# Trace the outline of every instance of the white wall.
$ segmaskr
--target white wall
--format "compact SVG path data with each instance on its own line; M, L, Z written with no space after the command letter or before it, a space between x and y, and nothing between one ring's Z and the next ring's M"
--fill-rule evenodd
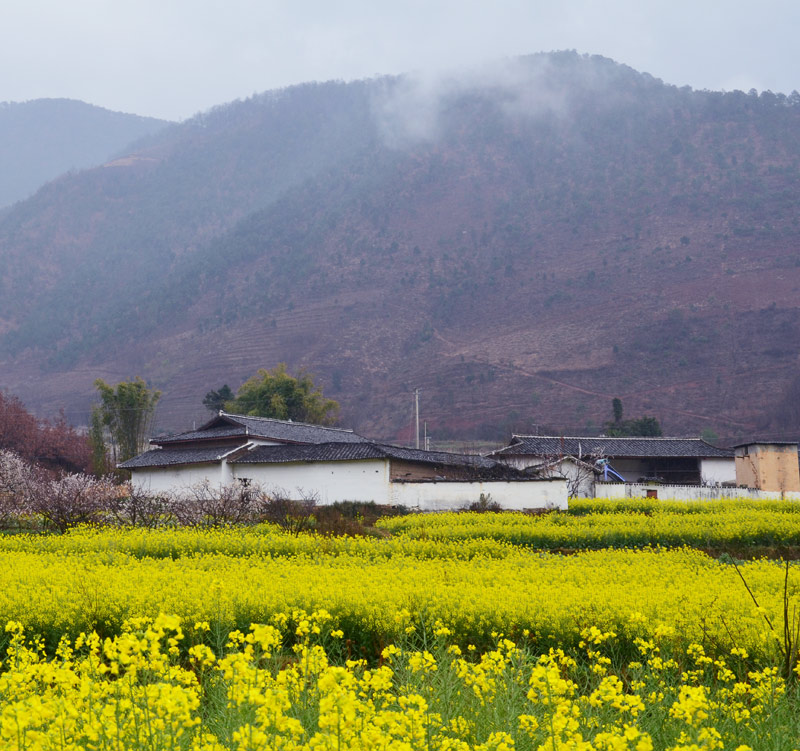
M389 461L385 459L371 459L358 461L312 462L277 464L232 464L233 476L237 479L248 478L262 486L267 492L279 490L285 492L290 499L297 500L310 493L318 496L318 502L325 505L343 501L357 501L389 504Z
M547 480L518 481L454 482L450 481L434 482L393 482L390 487L390 503L416 509L430 511L456 510L479 501L481 493L487 494L504 509L517 510L553 508L567 510L567 482L560 477Z
M567 508L567 482L561 478L537 481L437 482L390 482L389 460L385 459L370 460L279 464L206 464L133 471L133 483L152 492L176 491L206 480L213 484L247 478L260 485L268 492L283 491L290 499L297 500L310 494L317 496L318 502L325 505L343 501L373 502L383 505L399 505L422 510L458 509L478 501L482 493L490 495L493 501L508 509Z
M800 493L792 492L783 493L770 491L761 491L749 488L659 485L610 483L596 483L596 497L603 498L638 498L647 496L647 490L656 490L658 500L709 500L727 498L745 498L767 500L800 500Z
M222 467L217 463L211 464L182 465L174 467L139 469L132 470L132 483L146 492L159 493L168 492L187 487L206 480L214 484L222 482Z
M711 484L732 483L736 483L735 458L731 457L729 458L703 458L700 463L701 479L704 484Z

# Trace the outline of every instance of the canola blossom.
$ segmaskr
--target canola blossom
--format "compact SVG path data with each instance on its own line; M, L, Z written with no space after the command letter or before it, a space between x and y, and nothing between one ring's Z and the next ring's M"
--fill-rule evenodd
M783 616L794 611L800 592L800 566L762 559L732 565L690 548L639 547L644 539L678 545L682 535L731 540L737 524L790 545L797 506L729 502L659 506L650 501L576 503L576 515L443 514L385 520L383 535L369 538L290 536L270 526L242 529L77 529L60 536L14 535L0 537L0 631L0 749L55 751L158 751L417 749L472 751L668 751L797 749L800 732L795 645L787 660ZM564 555L533 549L538 546L589 548L616 544L625 537L630 549L609 548Z
M542 549L587 549L644 547L649 545L747 549L756 546L788 547L800 545L800 503L789 501L728 501L662 502L645 499L633 499L621 501L596 500L570 501L570 513L552 513L540 515L517 513L490 514L478 513L412 515L382 519L377 523L381 528L405 538L446 542L489 540Z
M169 612L186 624L208 621L217 633L264 622L282 611L326 609L351 642L368 657L412 626L426 632L436 620L447 622L457 643L488 644L494 631L516 638L525 630L540 647L575 644L582 628L592 625L616 631L628 646L665 625L672 628L676 642L702 641L717 651L740 645L761 661L775 660L776 636L766 628L764 615L779 624L783 606L784 570L772 561L754 561L739 566L764 611L758 611L734 568L693 550L604 550L564 556L507 548L503 557L476 555L466 559L429 557L307 553L292 556L201 554L155 558L113 552L0 552L0 622L18 621L33 633L41 634L51 649L61 636L96 630L103 635L119 634L126 619ZM795 598L800 587L800 576L791 571L788 596ZM737 634L737 645L731 643L730 633Z
M453 643L449 626L439 622L424 645L415 633L384 647L377 663L345 658L341 631L332 628L332 615L323 611L276 613L268 622L230 633L217 651L206 643L210 625L202 621L188 627L176 616L131 619L117 637L103 638L92 632L61 642L52 660L18 622L5 626L10 641L0 683L0 748L14 751L179 749L186 751L298 751L387 749L461 751L689 751L731 749L794 748L799 731L795 688L773 668L753 669L741 647L712 659L699 642L675 652L667 630L636 642L636 652L626 661L616 656L617 633L593 627L583 629L574 650L554 649L540 654L497 634L493 645L481 654ZM279 650L289 636L296 642L288 655Z
M312 534L289 535L275 526L264 524L252 527L189 528L139 528L78 526L61 535L37 534L0 535L0 552L61 553L81 554L94 553L102 554L120 553L139 558L178 558L200 554L218 553L230 556L266 555L272 557L305 555L356 556L363 558L385 558L400 554L422 558L455 558L468 559L475 556L504 557L512 548L502 541L479 539L447 543L441 540L414 539L407 537L357 537L347 536L331 537Z
M616 498L574 498L569 501L569 515L580 515L597 512L626 514L636 512L652 514L664 512L688 514L708 514L756 510L768 513L793 513L800 514L800 502L789 500L741 498L734 497L709 500L664 500L648 497Z

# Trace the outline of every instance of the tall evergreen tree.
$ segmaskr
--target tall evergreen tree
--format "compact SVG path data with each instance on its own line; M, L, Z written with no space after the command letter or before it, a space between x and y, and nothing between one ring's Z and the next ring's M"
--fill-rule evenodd
M225 404L235 399L235 395L231 388L225 383L220 389L208 391L203 400L203 405L212 412L217 412L225 408Z

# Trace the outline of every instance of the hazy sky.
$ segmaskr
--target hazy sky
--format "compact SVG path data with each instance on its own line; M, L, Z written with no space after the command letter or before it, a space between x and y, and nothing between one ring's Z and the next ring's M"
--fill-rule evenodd
M533 52L566 49L607 56L673 84L712 89L766 89L787 93L800 88L800 0L691 0L395 0L41 0L6 0L0 7L0 101L21 101L43 97L70 97L113 109L180 120L212 106L265 90L308 80L349 79L420 69L437 69Z

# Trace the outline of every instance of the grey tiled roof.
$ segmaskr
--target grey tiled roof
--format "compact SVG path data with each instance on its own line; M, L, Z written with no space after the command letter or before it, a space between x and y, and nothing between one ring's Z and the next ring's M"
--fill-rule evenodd
M391 458L408 461L412 461L455 466L468 466L488 469L497 465L496 461L474 454L461 454L445 452L429 451L385 444L379 444L380 448Z
M511 445L493 452L488 456L511 456L515 455L558 456L565 455L574 456L601 455L607 457L631 457L654 458L661 457L690 458L732 458L734 454L733 450L717 448L699 438L581 437L537 436L513 435Z
M152 439L151 443L159 445L167 445L195 441L202 441L240 437L269 439L286 443L311 444L327 442L350 443L363 443L369 440L349 430L309 424L305 423L224 413L221 413L198 429L168 436L162 436Z
M151 468L204 463L213 463L219 461L222 457L235 451L237 447L226 446L213 448L176 448L152 449L118 465L120 468L127 469Z
M278 463L297 462L362 460L378 458L383 458L383 454L379 452L374 444L366 443L337 443L307 444L287 444L272 446L257 446L237 457L236 463Z
M118 466L125 469L141 469L204 463L216 463L224 457L232 464L257 464L384 459L393 459L425 464L433 466L471 468L483 477L512 478L524 477L521 473L499 462L476 455L467 455L412 449L386 444L329 442L318 444L259 445L249 449L242 446L230 446L206 448L188 448L176 446L150 450Z
M151 439L151 443L165 445L171 443L217 439L222 439L239 436L243 437L247 437L247 432L244 426L238 425L221 425L205 430L202 429L198 430L188 431L172 435L158 436Z
M467 455L428 451L376 443L344 444L335 442L311 445L258 446L238 456L233 463L281 463L311 461L345 461L388 458L434 465L451 466L465 466L483 469L490 469L497 466L498 462L476 455Z

